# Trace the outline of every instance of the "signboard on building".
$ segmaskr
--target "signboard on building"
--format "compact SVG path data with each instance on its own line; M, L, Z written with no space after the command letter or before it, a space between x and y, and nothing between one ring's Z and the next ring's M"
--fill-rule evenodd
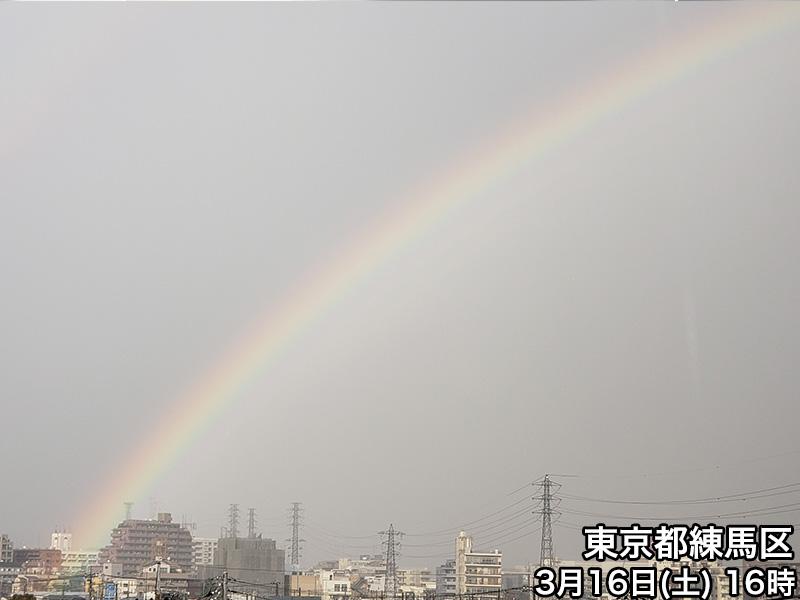
M104 589L103 600L116 600L116 583L105 583Z

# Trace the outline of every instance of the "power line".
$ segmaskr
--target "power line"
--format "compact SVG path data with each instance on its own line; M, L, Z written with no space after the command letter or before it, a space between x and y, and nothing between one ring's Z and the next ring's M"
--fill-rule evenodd
M358 535L360 536L347 535L328 531L324 529L317 523L313 520L307 517L305 517L306 526L308 527L308 524L313 524L315 528L329 536L339 539L374 539L375 534L367 535Z
M279 573L283 574L285 571L282 569L270 569L264 568L242 567L231 567L223 566L207 565L203 565L203 569L211 569L220 570L224 571L229 570L237 572L240 571L245 571L267 573Z
M576 510L566 508L562 509L564 513L574 515L633 521L639 520L644 521L679 521L713 519L722 519L737 518L751 516L767 516L800 511L800 502L787 504L746 511L712 514L695 515L665 516L644 516L618 515Z
M608 499L566 494L562 494L564 499L602 503L637 505L666 505L699 504L746 501L756 499L790 494L800 492L800 482L745 492L701 498L658 501L628 500Z
M520 518L531 514L531 506L525 506L520 510L496 520L487 522L485 526L480 527L469 530L471 535L475 537L488 534L494 535L498 532L492 532L497 528L506 526L510 523L516 523ZM403 544L407 547L424 547L452 545L452 539L444 542L440 542L424 544ZM525 500L529 500L527 497Z
M450 527L432 531L405 533L404 535L410 537L433 537L454 536L459 530L470 529L471 533L487 532L503 524L510 522L517 516L528 514L530 506L524 507L510 514L502 514L531 500L529 496L525 496L494 511L473 520L464 522ZM348 535L331 531L306 516L305 521L305 530L319 533L334 540L374 540L376 535ZM418 547L436 545L444 546L450 544L451 540L424 545L422 544L414 545ZM371 545L340 544L343 546L366 549L374 546ZM528 483L510 493L512 495L534 484Z
M514 525L503 530L496 532L493 536L486 539L481 539L480 542L483 545L496 543L504 538L508 535L518 533L523 528L540 522L540 515L536 515L520 523Z
M504 537L500 539L490 541L485 543L496 543L501 541L507 544L527 537L536 533L540 531L540 527L537 526L530 530L517 536L508 539ZM554 521L552 525L557 525L559 521Z
M463 522L461 524L448 528L430 532L420 532L407 534L408 536L415 537L430 537L447 534L451 534L454 532L465 529L472 525L482 522L495 516L499 515L507 510L530 500L530 498L526 496L491 513L473 521Z
M651 472L629 473L620 473L596 472L589 474L582 474L570 475L573 477L584 479L625 479L646 478L665 477L690 473L696 473L717 471L740 467L745 464L765 461L788 456L800 454L800 448L783 452L746 458L726 463L722 463L709 466L702 466Z

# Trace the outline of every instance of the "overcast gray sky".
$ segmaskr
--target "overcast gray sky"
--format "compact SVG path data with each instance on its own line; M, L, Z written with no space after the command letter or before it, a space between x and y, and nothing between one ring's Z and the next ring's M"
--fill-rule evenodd
M509 493L546 472L583 475L561 479L566 494L629 499L698 498L798 481L798 303L799 26L795 21L663 86L466 201L371 272L291 344L136 504L134 515L149 517L151 504L198 522L198 534L216 535L231 501L257 508L264 533L284 540L288 502L303 501L308 519L304 563L378 548L372 540L336 537L372 535L390 524L411 533L438 531L486 516L529 492ZM715 22L741 4L437 4L264 4L0 5L0 277L0 395L2 399L0 525L19 545L45 544L50 530L69 525L115 467L126 464L161 413L299 280L426 181L520 117L696 25ZM437 564L451 551L449 534L408 539L402 564ZM499 542L510 565L538 559L538 533L512 541L508 531ZM579 547L574 530L558 526L555 547L568 557ZM563 501L566 509L611 513L608 505ZM762 507L797 501L787 496L762 500ZM800 521L794 512L773 517L785 522ZM564 514L563 522L585 524L581 516Z

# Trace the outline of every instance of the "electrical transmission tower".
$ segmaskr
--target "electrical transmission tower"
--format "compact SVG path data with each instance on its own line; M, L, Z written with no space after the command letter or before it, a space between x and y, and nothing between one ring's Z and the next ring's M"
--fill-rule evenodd
M292 538L286 541L291 543L290 552L290 562L292 571L295 572L299 571L299 566L301 550L300 543L306 541L299 537L300 524L301 518L301 503L297 502L293 502L290 509L291 517Z
M398 593L397 562L397 557L399 553L400 544L399 540L404 534L394 529L393 524L391 524L388 530L379 532L379 535L385 536L386 540L383 543L385 550L385 558L386 568L384 594L390 600L396 598Z
M555 561L552 530L553 516L559 517L561 513L556 510L560 502L560 498L554 494L561 488L561 484L555 482L551 479L549 474L545 474L544 478L534 484L540 491L539 495L532 497L540 502L540 506L538 510L534 511L535 514L541 514L542 519L541 532L542 530L540 556L540 567L555 567Z
M255 508L248 508L248 538L256 538L256 523Z
M230 504L228 513L229 519L228 536L234 538L238 538L239 512L239 508L238 504Z

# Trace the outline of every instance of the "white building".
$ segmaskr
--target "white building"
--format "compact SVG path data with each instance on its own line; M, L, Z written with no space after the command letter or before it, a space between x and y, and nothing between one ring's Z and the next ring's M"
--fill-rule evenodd
M421 599L436 592L436 581L434 576L430 569L398 569L397 574L398 586L400 591L407 596L413 594L413 597Z
M339 569L348 571L352 574L356 574L364 576L385 574L385 563L381 555L362 555L357 558L341 558L337 561Z
M320 589L322 600L342 600L350 596L350 577L347 572L336 570L319 570Z
M142 576L139 580L137 588L137 596L144 600L156 600L156 582L158 581L161 589L184 593L188 590L190 574L183 572L178 568L174 567L168 563L163 561L147 565L141 571Z
M148 575L152 575L154 579L156 574L162 575L171 573L172 569L171 565L165 562L158 562L147 566L142 569L142 574L146 576Z
M437 568L436 573L436 591L437 595L456 595L456 582L455 559L449 559Z
M7 534L0 534L0 562L8 563L12 563L13 553L13 544Z
M321 573L320 582L324 579L326 572L334 572L343 577L347 577L350 582L348 589L351 595L378 595L384 591L386 565L381 555L361 555L357 558L341 558L335 561L335 566L319 564L314 573ZM343 582L339 581L339 593L341 593ZM334 582L334 589L330 592L335 595L337 593Z
M95 571L99 571L99 551L90 551L78 550L74 551L62 552L61 573L65 575L74 575L87 573L94 568Z
M198 566L207 565L214 565L214 555L218 546L218 539L214 538L206 538L196 537L192 539L193 553L193 565L196 570Z
M0 560L0 597L7 597L11 596L13 584L22 570L19 565L14 565L11 561L5 562Z
M118 578L123 575L123 566L119 563L113 563L107 562L102 565L102 576L109 577Z
M483 551L474 550L472 538L462 531L456 539L455 576L456 594L472 594L476 598L496 598L498 593L502 588L502 554L499 550Z
M131 597L136 598L138 595L138 580L125 578L126 579L115 579L114 582L116 585L116 595L119 600Z
M50 548L60 550L63 554L71 551L72 547L72 534L65 531L56 531L51 534L51 541Z

